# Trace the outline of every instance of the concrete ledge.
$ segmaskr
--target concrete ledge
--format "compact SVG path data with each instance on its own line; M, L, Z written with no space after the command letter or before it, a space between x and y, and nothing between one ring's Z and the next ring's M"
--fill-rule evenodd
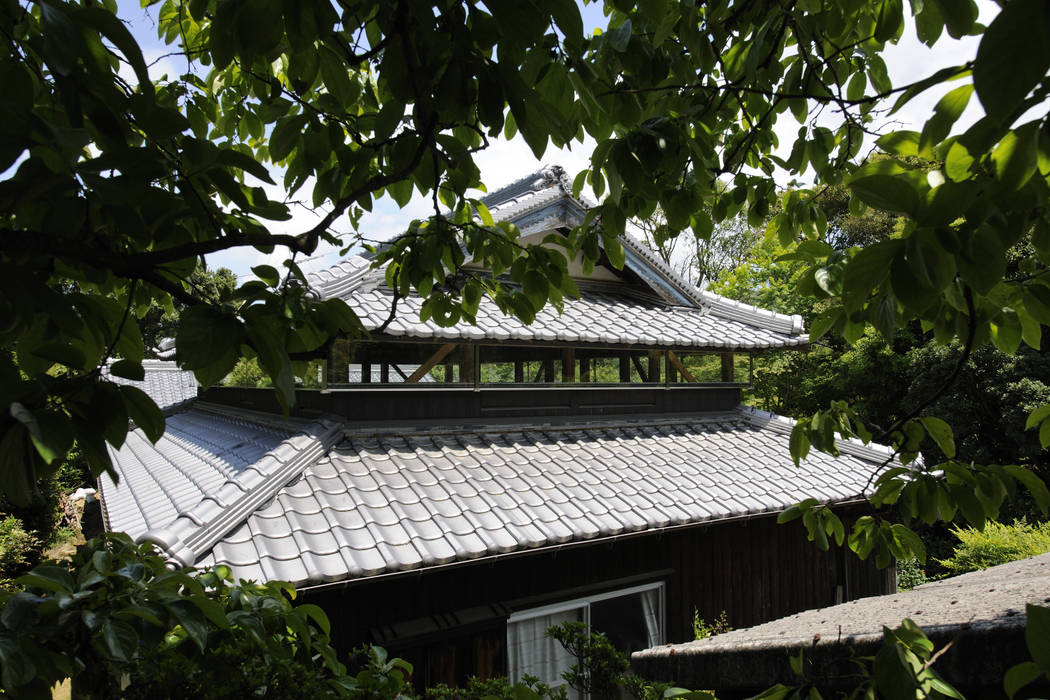
M670 680L682 687L715 690L720 699L751 695L779 682L790 684L798 682L790 670L789 657L804 648L810 676L830 691L854 687L858 681L852 658L874 654L881 642L883 626L897 627L904 618L912 618L940 648L949 643L953 645L935 664L939 673L971 697L1002 696L1002 677L1013 664L1030 659L1024 640L1025 604L1050 605L1050 554L924 585L912 591L858 600L824 609L810 610L757 626L698 641L654 648L634 653L631 663L637 674L656 680Z

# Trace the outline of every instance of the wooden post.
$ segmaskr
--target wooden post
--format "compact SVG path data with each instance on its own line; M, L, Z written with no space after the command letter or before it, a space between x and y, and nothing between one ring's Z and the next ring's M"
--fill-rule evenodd
M460 365L460 375L461 383L474 384L475 380L475 348L473 344L467 343L461 344Z
M661 380L661 365L662 353L659 351L650 351L648 355L648 381L652 383L659 383Z
M630 368L631 370L629 355L627 352L621 352L619 359L619 379L620 383L630 383Z
M362 362L360 366L361 368L360 381L363 383L372 383L372 366L370 362Z
M447 359L444 363L444 383L454 383L454 371L452 362Z
M591 358L582 358L580 362L580 381L583 383L587 383L591 381L591 371L590 373Z
M546 383L553 383L555 378L554 363L554 359L545 359L543 362L543 373L544 377L543 381Z
M729 383L735 381L735 362L734 353L730 352L721 353L721 381Z
M390 383L389 363L383 362L380 366L380 381L382 384L386 384ZM369 373L370 376L370 370Z
M517 384L521 384L525 382L524 365L523 361L519 360L514 360L514 382Z
M335 340L332 344L328 359L328 381L333 384L345 384L349 382L349 367L350 345L349 341L343 337Z
M575 374L575 351L571 348L567 348L562 350L562 381L566 383L573 383L576 381Z

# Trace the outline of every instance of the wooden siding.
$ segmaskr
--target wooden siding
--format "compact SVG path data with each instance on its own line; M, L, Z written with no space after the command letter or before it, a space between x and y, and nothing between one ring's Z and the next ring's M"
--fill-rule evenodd
M321 605L332 620L334 642L344 650L364 641L375 641L416 664L416 682L421 686L438 682L463 683L469 675L505 674L505 619L513 611L660 579L666 583L665 637L670 643L691 640L694 607L708 622L725 610L730 626L743 628L803 610L896 590L893 570L878 572L871 562L860 562L852 553L835 548L825 554L808 541L800 524L777 525L774 517L766 516L604 540L482 560L469 564L417 571L304 592L304 599Z

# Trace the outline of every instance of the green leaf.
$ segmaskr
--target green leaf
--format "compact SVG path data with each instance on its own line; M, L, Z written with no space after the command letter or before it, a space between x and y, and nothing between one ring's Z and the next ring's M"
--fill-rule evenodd
M872 289L881 283L888 276L891 264L905 243L899 239L881 242L862 248L847 264L843 274L843 302L847 312L858 310L862 307Z
M951 130L952 125L959 119L968 104L973 91L973 85L963 85L948 92L937 104L934 109L934 113L924 126L919 142L917 155L930 159L933 157L933 148L947 137Z
M269 148L270 156L273 161L281 161L288 157L296 146L302 131L308 121L304 115L295 115L278 121L271 134L269 142Z
M202 305L188 308L182 313L176 336L176 358L182 367L193 371L202 386L208 387L220 381L232 370L240 356L240 347L246 340L244 328L234 315L210 306Z
M1021 688L1032 683L1043 675L1043 670L1037 663L1029 661L1017 664L1012 667L1006 672L1003 682L1004 691L1011 700Z
M1025 467L1017 465L1004 465L1003 468L1008 474L1018 481L1022 483L1035 501L1037 505L1044 514L1050 513L1050 491L1041 477Z
M949 425L941 419L936 417L928 416L920 418L920 421L926 430L927 434L933 439L944 454L950 459L955 456L955 446L953 433Z
M991 157L997 179L1004 191L1013 191L1019 189L1035 174L1037 167L1038 127L1037 122L1032 122L1007 133L992 152Z
M215 163L228 166L244 171L250 174L268 184L276 184L271 177L269 172L266 167L252 157L234 149L223 149L218 152Z
M189 600L175 600L167 603L166 607L174 616L190 638L202 652L207 648L208 636L208 628L205 616L200 608Z
M891 526L892 535L904 554L903 559L913 558L917 559L920 563L924 563L926 559L926 549L920 537L913 530L902 524L896 523Z
M128 415L138 428L142 430L151 442L156 443L165 432L165 418L161 410L151 397L137 387L122 385L118 388L124 400Z
M1025 429L1026 431L1034 428L1048 418L1050 418L1050 404L1045 404L1036 408L1029 416L1026 422Z
M31 572L16 579L15 584L28 587L32 586L55 592L73 593L74 581L68 570L64 567L52 565L43 565L35 567Z
M789 440L789 450L794 463L797 467L802 460L808 455L810 448L810 439L807 429L801 421L793 427Z
M9 409L11 416L24 425L39 455L46 463L51 464L60 459L64 458L71 448L73 443L73 437L68 420L65 416L50 410L41 410L37 413L31 412L18 402L11 402Z
M918 155L920 133L913 131L896 131L881 136L876 142L879 147L884 151L891 154L899 156L913 156Z
M295 392L293 375L287 349L283 341L283 334L273 324L260 320L247 325L245 331L258 355L259 363L271 378L277 393L278 400L286 411L293 405Z
M123 661L130 661L135 655L139 642L138 634L132 626L125 622L114 619L109 619L102 624L102 636L107 648L112 656Z
M1044 673L1050 673L1050 608L1035 605L1028 603L1026 607L1027 622L1025 636L1027 645L1034 661L1043 669Z
M123 359L115 362L109 367L109 372L115 376L137 381L141 381L145 379L145 372L141 363Z
M920 201L918 193L912 184L903 178L887 175L871 175L852 180L848 184L851 191L869 206L886 211L907 214L914 214Z
M262 281L270 287L277 287L280 282L280 275L274 266L267 265L259 265L251 268L252 272Z
M1010 0L984 32L978 50L973 70L974 87L986 112L990 117L1003 121L1022 104L1028 93L1044 79L1050 66L1050 38L1048 34L1047 5L1045 0Z
M623 54L626 50L630 41L632 30L632 23L630 19L626 19L620 26L607 32L603 35L609 46L615 51Z
M962 66L953 66L939 70L930 76L908 87L900 96L889 113L891 115L895 113L916 96L933 86L959 77L963 77L969 74L969 70Z
M939 10L950 36L955 39L959 39L967 35L971 32L978 17L978 8L974 0L930 0Z

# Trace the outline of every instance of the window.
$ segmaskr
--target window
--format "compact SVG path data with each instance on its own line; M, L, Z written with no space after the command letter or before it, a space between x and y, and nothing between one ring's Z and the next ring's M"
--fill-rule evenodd
M655 583L591 596L544 607L516 612L509 617L507 626L508 674L512 682L520 681L525 674L535 676L552 686L560 686L565 684L560 675L576 661L558 643L545 635L546 628L570 621L584 621L590 630L603 632L618 650L628 653L663 643L663 609L664 583ZM577 697L572 691L569 697Z

